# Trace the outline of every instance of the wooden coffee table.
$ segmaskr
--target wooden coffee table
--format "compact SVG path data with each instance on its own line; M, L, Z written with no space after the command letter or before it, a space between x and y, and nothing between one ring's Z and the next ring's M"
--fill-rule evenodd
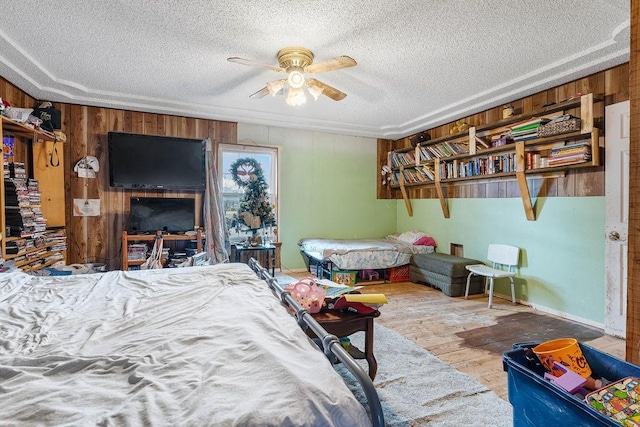
M368 369L369 376L373 381L377 372L377 362L373 353L374 331L374 319L380 315L379 311L369 314L359 314L350 312L333 310L328 310L313 314L313 318L329 333L334 335L339 338L348 336L357 332L363 331L365 334L365 342L364 357L368 364L369 370ZM315 338L315 334L309 328L306 331L310 337Z

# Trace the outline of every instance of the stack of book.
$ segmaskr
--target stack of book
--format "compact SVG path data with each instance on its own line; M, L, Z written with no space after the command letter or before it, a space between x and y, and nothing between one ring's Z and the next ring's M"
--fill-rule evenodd
M7 241L5 250L7 254L15 255L21 252L23 252L34 247L33 241L24 239L17 239L15 240Z
M147 257L148 248L147 244L141 243L132 243L128 245L128 254L127 256L129 260L145 260Z
M21 178L13 178L5 181L5 189L6 225L9 227L9 236L18 236L22 238L34 238L41 235L46 231L46 221L39 206L41 199L38 187L38 181L31 179L27 181Z
M538 128L542 125L549 122L551 120L544 118L538 118L515 124L511 127L511 138L515 141L523 141L536 138L538 137Z
M31 212L29 206L29 196L25 179L9 179L5 181L5 223L7 236L26 237L20 235L23 228L23 215L31 216Z
M9 162L5 160L3 162L3 173L5 179L14 178L26 179L26 173L25 164L21 162Z
M61 251L67 249L66 235L66 231L64 229L60 229L47 233L45 236L46 241L46 245L49 246L49 251Z
M26 169L25 168L25 164L21 162L12 162L14 163L10 163L10 166L11 178L14 178L27 179Z
M585 141L581 141L576 143L560 147L556 147L552 149L548 159L548 166L559 166L582 163L591 159L591 147L589 143Z

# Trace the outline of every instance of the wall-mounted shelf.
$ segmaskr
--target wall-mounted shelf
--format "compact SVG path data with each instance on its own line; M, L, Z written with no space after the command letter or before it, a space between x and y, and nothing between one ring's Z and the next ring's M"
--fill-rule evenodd
M482 179L499 179L515 178L518 183L527 219L536 220L531 201L526 177L539 176L545 178L572 169L600 166L599 145L599 130L593 126L593 94L587 94L558 104L554 104L534 113L512 117L477 127L471 127L465 132L430 140L413 148L407 148L388 152L387 163L392 175L390 188L400 188L410 217L412 213L406 187L435 185L445 218L450 217L442 186L451 183ZM519 141L491 147L491 139L508 133L512 125L539 118L563 115L565 110L580 108L580 129L565 133Z
M0 231L3 237L0 241L0 258L14 261L16 266L24 271L34 271L51 265L59 261L66 263L66 245L64 191L64 172L63 149L57 150L55 167L41 159L47 159L55 140L53 133L35 129L27 125L0 115L0 135L2 139L4 177L0 181L0 212ZM15 197L15 185L20 179L28 185L31 178L35 186L27 191L34 197L38 197L38 203L19 201ZM37 216L39 223L35 232L24 216L33 215ZM13 136L13 147L5 146L5 136ZM16 165L20 165L20 175L15 173ZM37 257L22 258L37 253ZM17 254L15 247L20 243ZM9 245L11 254L6 252ZM55 233L55 239L51 240Z

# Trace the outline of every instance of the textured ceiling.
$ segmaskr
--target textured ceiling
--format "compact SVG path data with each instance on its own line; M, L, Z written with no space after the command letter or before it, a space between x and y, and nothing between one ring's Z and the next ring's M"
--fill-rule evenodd
M240 0L161 0L43 1L32 4L9 0L2 2L0 28L0 75L38 99L216 119L393 139L399 138L628 61L629 51L629 0L524 0L508 2L495 0L380 0L376 1ZM284 75L265 68L250 67L225 61L233 55L277 66L277 50L287 46L303 46L314 52L316 63L344 54L356 59L359 65L313 76L349 95L338 103L324 96L298 107L289 107L282 96L249 99L249 95Z

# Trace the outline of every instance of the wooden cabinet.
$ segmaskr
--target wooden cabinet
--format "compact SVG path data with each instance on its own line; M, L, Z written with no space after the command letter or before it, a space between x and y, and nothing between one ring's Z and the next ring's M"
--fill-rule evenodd
M147 234L129 234L125 231L122 232L122 270L128 270L129 267L142 265L146 259L146 250L140 255L144 257L140 259L130 259L130 245L138 243L146 245L150 251L152 248L157 235ZM202 252L203 247L202 242L202 234L199 229L194 237L194 235L179 234L162 234L163 245L166 246L172 242L187 242L196 240L196 252L198 253Z
M0 115L0 134L2 138L4 176L0 183L0 236L1 258L13 261L17 267L24 271L34 271L61 262L66 263L65 196L63 151L53 134L38 130Z
M551 177L571 169L600 166L599 131L593 124L593 94L587 94L557 104L553 104L540 111L534 113L512 117L477 127L471 126L467 131L428 141L410 148L388 152L387 165L391 171L390 188L400 188L410 214L411 210L405 187L434 185L445 217L449 217L448 210L442 186L448 183L480 179L516 178L528 220L536 220L528 187L527 176ZM492 146L492 141L509 134L513 126L533 120L561 116L572 111L579 120L579 126L575 130L558 134L515 141L502 145Z

